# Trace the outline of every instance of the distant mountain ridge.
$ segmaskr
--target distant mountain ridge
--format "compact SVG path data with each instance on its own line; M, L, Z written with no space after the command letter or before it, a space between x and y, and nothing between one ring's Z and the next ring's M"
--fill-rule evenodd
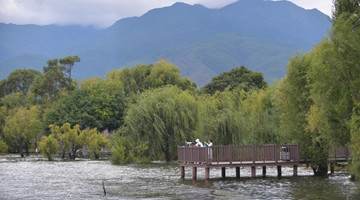
M77 26L45 26L0 24L0 79L6 78L9 73L17 68L32 68L41 70L49 58L60 58L70 55L77 55L81 58L81 62L76 64L73 71L73 77L83 79L87 77L102 76L113 68L119 68L130 67L136 64L148 64L153 63L162 58L166 59L178 66L183 74L200 85L208 83L212 77L236 67L243 65L254 71L262 72L267 81L281 78L285 75L286 67L289 57L297 51L308 51L325 36L331 24L327 16L316 9L306 10L290 2L284 1L240 0L234 3L219 9L209 9L201 5L190 5L183 3L176 3L172 6L154 9L139 17L121 19L108 28L101 30Z

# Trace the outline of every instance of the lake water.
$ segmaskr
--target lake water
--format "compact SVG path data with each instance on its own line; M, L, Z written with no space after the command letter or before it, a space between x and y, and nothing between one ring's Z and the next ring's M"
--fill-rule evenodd
M282 177L277 179L277 172L275 167L267 167L267 177L262 177L262 169L257 167L257 175L256 179L251 179L251 169L247 167L241 168L241 179L235 179L235 168L226 168L226 179L221 178L221 169L211 169L209 181L204 180L204 169L198 168L197 181L191 180L191 168L185 168L185 180L180 179L180 169L177 164L158 163L142 165L131 165L119 166L113 165L108 161L96 161L84 160L68 162L62 161L47 162L40 157L28 157L24 160L14 155L10 156L0 156L0 199L327 199L360 199L360 185L349 180L349 172L337 172L327 177L312 177L312 171L300 166L298 170L299 177L292 177L292 167L282 167ZM106 195L104 195L103 182L106 190Z

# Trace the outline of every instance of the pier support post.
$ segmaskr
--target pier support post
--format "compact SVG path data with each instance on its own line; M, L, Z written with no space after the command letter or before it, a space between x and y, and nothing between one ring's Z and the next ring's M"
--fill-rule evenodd
M281 177L282 176L281 171L281 165L278 165L277 168L278 177Z
M240 178L240 167L236 167L236 178Z
M256 167L255 166L251 166L251 177L254 178L256 177Z
M263 166L262 169L262 174L265 178L266 174L266 166Z
M334 162L331 162L330 165L330 171L332 175L334 172L334 164L335 166Z
M221 168L222 172L222 178L225 178L226 174L225 167L223 167Z
M205 180L209 180L210 178L210 168L206 167L208 168L205 168Z
M180 166L180 170L181 178L185 178L185 167L184 166Z
M293 168L293 176L298 176L298 165L294 165Z
M197 167L192 167L192 179L194 179L194 181L197 177Z

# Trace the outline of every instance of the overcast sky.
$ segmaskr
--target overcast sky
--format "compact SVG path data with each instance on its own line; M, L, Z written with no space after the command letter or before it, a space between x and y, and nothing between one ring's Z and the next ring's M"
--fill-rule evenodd
M201 4L209 8L219 8L236 1L237 0L0 0L0 22L4 23L23 24L32 24L45 25L52 24L63 25L74 24L89 25L100 28L108 27L121 18L136 16L140 16L154 8L169 6L179 1L191 4ZM292 2L306 9L316 8L327 15L331 16L332 6L332 0L289 0Z

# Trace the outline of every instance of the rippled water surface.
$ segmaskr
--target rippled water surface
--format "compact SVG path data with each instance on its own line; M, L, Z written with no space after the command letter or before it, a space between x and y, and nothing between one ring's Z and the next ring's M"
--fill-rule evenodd
M198 168L198 181L191 180L191 168L186 168L185 180L180 179L180 170L176 164L157 164L116 166L107 161L93 161L85 160L69 162L59 161L49 162L37 157L28 157L24 160L13 156L0 156L0 199L360 199L360 185L349 181L349 174L345 172L338 172L327 177L313 177L312 172L305 168L299 167L299 177L292 177L292 167L282 167L283 178L277 178L276 168L267 167L267 177L262 177L262 172L260 168L257 169L257 176L254 180L250 178L251 171L249 167L241 168L241 179L235 179L235 168L226 168L226 179L221 179L221 169L211 169L209 182L204 180L204 169ZM103 182L106 190L106 195L104 195Z

